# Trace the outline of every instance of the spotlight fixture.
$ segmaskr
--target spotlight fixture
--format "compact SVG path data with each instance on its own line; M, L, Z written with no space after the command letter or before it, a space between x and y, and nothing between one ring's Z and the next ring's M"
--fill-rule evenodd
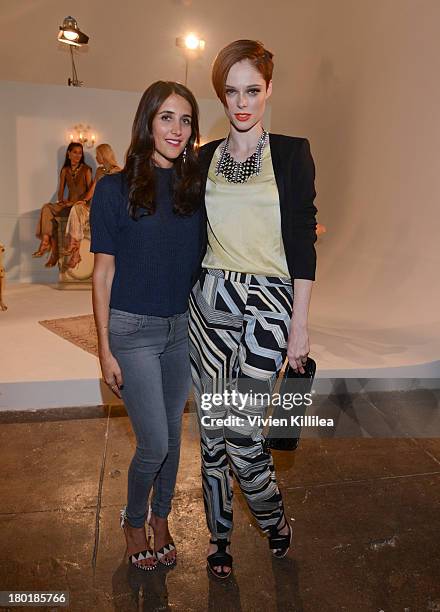
M203 50L205 47L205 41L194 34L191 33L183 37L176 38L176 46L189 50Z
M187 85L188 78L189 58L194 56L195 53L203 51L205 47L205 40L201 39L195 33L190 33L185 36L177 37L176 40L176 46L182 49L185 57L185 79L184 84Z
M58 40L63 43L75 46L81 46L88 43L89 39L87 35L80 31L76 19L71 16L67 16L63 21L63 24L59 28Z
M67 16L63 21L62 26L59 26L58 41L69 45L70 55L71 55L72 77L68 79L68 85L78 87L82 86L84 83L78 79L78 76L74 60L73 47L80 47L87 44L90 38L79 29L76 19L71 16Z

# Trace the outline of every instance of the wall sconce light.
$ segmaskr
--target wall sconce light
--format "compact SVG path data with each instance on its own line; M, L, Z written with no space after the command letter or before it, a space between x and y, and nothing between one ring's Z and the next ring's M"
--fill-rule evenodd
M68 77L68 85L78 87L82 86L84 83L78 79L78 76L74 60L73 49L75 47L80 47L88 43L89 39L87 35L80 31L76 19L71 16L67 16L63 21L62 26L59 26L58 41L69 45L72 68L72 78Z
M73 128L69 133L69 142L77 142L81 143L84 147L89 148L93 148L97 141L96 133L92 129L90 125L76 124Z
M185 36L177 37L176 40L176 47L183 49L184 54L185 58L185 79L184 84L187 85L188 79L189 60L191 56L198 52L202 52L205 48L205 41L193 33L190 33Z

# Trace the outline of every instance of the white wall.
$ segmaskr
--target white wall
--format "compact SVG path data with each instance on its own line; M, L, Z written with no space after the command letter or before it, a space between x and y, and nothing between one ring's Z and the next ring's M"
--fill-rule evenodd
M318 248L318 274L312 302L312 320L331 321L377 329L377 344L381 345L384 328L394 328L396 338L408 336L409 327L422 326L407 339L416 347L433 333L434 324L440 326L439 239L440 215L440 121L439 38L440 2L435 0L308 0L289 5L293 30L288 49L277 56L272 104L272 124L274 131L306 135L310 140L316 163L319 219L329 229Z
M96 132L100 142L110 142L115 150L118 160L122 161L130 129L130 123L139 98L139 94L113 91L101 92L94 90L18 83L0 82L0 127L2 138L0 153L0 179L2 186L2 203L0 213L0 239L6 246L6 267L8 280L55 282L57 278L57 269L48 270L44 268L42 259L32 259L31 254L39 244L34 235L40 207L46 202L55 201L59 171L63 162L70 129L77 123L90 124ZM87 162L95 168L94 149L86 149Z
M78 123L91 125L98 138L97 143L108 142L114 147L118 161L122 164L130 139L132 123L141 93L0 81L0 131L1 135L0 162L1 203L0 208L0 240L6 247L5 261L8 281L57 282L57 269L44 269L43 259L32 259L31 254L39 244L34 234L40 208L44 203L56 200L57 182L71 128ZM226 122L220 105L214 100L199 100L202 136L205 141L222 136L226 133ZM86 160L94 169L94 149L85 148ZM269 126L269 109L265 125Z
M175 37L193 28L204 36L207 42L204 54L190 64L189 83L198 98L206 99L210 94L210 65L218 49L232 40L244 37L261 39L275 54L274 91L272 99L273 131L309 137L316 162L319 220L329 228L319 247L318 277L312 308L316 315L318 306L331 317L368 324L379 319L386 325L400 325L403 329L415 321L438 322L440 250L438 246L439 206L440 94L438 25L440 21L440 0L253 0L252 7L229 0L169 0L159 3L148 0L131 0L129 10L118 0L77 0L74 6L67 0L17 0L1 3L0 78L39 83L65 83L70 71L68 50L55 41L58 25L71 9L84 31L91 36L89 45L78 53L78 70L87 85L103 88L121 87L133 93L18 84L2 85L0 107L8 106L0 123L2 130L0 177L2 181L2 210L5 206L9 216L1 218L0 240L16 231L16 215L37 209L55 190L57 154L64 145L65 125L90 119L123 153L137 94L132 91L157 78L180 79L184 74L183 58L175 46ZM16 131L23 128L14 113L38 122L46 118L53 129L51 136L37 152L44 158L30 172L21 162L26 133L17 140ZM28 202L20 201L20 211L14 209L18 202L18 166L25 183L29 171ZM34 249L30 222L22 234L23 253ZM17 255L13 262L11 276L19 279ZM217 101L210 100L206 108L220 112ZM49 271L38 277L48 279ZM32 261L32 270L41 269Z

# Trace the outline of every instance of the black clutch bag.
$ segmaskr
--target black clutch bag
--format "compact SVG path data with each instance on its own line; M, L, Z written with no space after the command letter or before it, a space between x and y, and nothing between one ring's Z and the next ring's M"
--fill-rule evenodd
M279 405L273 407L272 420L276 420L287 419L287 426L283 424L282 431L283 435L280 438L280 428L271 425L265 437L265 446L270 449L288 451L293 451L298 447L301 427L296 424L292 424L291 416L300 417L305 415L306 406L304 402L299 406L290 411L286 411L283 406L283 398L292 392L303 394L310 394L316 370L316 363L312 358L308 357L304 369L304 374L294 370L288 363L279 390L280 401Z

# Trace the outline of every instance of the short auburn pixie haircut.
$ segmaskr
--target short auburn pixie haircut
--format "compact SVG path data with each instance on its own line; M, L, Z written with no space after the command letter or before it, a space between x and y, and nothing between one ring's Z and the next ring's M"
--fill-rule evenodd
M270 51L266 50L261 42L247 39L235 41L223 48L218 54L214 62L212 70L212 82L217 95L223 104L226 104L225 87L228 74L232 66L236 63L245 60L249 60L264 78L267 87L272 78L274 64L272 59L273 55Z

